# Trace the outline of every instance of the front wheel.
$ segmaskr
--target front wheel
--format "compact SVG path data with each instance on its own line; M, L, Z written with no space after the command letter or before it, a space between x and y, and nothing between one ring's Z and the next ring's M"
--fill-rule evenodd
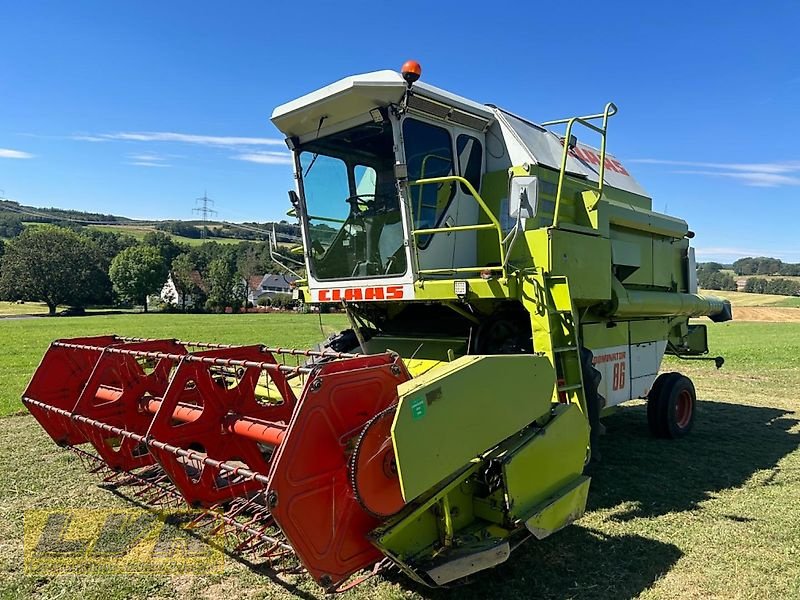
M679 373L674 372L660 375L654 383L648 395L648 403L647 410L649 427L654 436L661 438L677 439L688 434L694 424L697 400L695 389L691 380L687 377Z

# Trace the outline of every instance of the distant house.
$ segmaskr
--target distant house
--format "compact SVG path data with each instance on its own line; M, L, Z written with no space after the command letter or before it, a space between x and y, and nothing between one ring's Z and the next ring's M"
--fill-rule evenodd
M185 301L185 308L195 308L204 304L208 291L208 286L199 271L191 271L190 276L193 282L193 289L187 293ZM173 279L172 273L170 273L159 295L163 302L177 306L182 307L182 296L180 288Z
M298 279L290 275L268 273L263 276L253 276L248 279L248 301L255 305L257 304L259 299L263 298L264 296L271 297L277 294L292 294L292 284Z

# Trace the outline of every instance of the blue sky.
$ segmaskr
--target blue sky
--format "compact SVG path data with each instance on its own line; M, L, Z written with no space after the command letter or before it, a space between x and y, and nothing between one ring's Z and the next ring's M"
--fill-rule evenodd
M766 254L800 262L797 226L800 215L800 80L800 3L787 1L675 3L615 2L593 3L302 2L77 1L0 0L0 191L8 198L36 206L55 206L148 218L191 218L195 199L207 190L223 220L266 220L282 217L287 207L286 192L293 182L281 135L268 121L274 106L350 74L400 66L409 57L422 63L424 80L476 100L499 105L537 121L597 111L610 99L621 109L611 123L609 146L654 198L654 207L686 219L695 232L700 258L730 260L743 255Z

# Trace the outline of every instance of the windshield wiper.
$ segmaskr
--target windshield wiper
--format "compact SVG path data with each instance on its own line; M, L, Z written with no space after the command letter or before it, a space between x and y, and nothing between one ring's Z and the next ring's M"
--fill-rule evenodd
M313 166L319 155L319 151L313 155L312 159L303 175L304 179L307 176ZM318 139L319 134L322 125L324 121L327 117L327 114L320 117L314 140Z

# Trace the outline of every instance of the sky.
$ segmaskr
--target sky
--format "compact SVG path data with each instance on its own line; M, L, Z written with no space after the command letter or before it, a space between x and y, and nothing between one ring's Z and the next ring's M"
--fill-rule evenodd
M620 109L609 125L608 146L653 198L653 208L688 220L700 260L730 261L745 255L769 255L800 263L797 229L800 215L800 42L800 3L793 1L748 2L711 0L692 3L616 2L360 2L166 1L0 0L0 196L34 206L53 206L150 219L192 219L196 198L208 193L221 220L280 220L289 206L286 191L293 187L290 159L281 135L268 120L274 107L350 74L397 68L410 57L421 62L424 81L481 102L496 104L535 121L598 112L611 99Z

